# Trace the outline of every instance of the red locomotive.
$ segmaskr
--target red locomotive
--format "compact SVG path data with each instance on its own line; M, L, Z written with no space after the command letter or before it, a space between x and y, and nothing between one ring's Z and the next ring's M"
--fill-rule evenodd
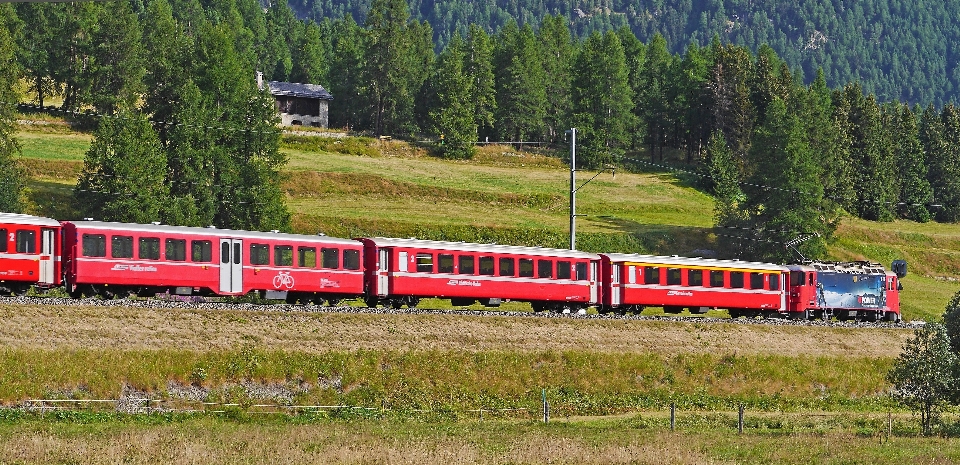
M63 285L71 296L154 295L158 293L207 296L236 296L253 292L292 303L336 304L344 299L363 298L369 306L415 307L422 298L449 298L455 307L479 303L494 307L505 301L529 302L535 311L580 311L592 306L603 312L640 312L645 306L662 307L666 313L703 313L710 309L726 309L732 317L785 316L799 319L822 318L900 321L899 279L906 275L906 263L894 262L894 273L873 262L810 262L787 266L758 262L608 253L600 254L545 248L386 238L337 239L333 237L204 228L83 221L59 221L34 216L0 213L0 289L12 294L24 294L32 285L42 289Z

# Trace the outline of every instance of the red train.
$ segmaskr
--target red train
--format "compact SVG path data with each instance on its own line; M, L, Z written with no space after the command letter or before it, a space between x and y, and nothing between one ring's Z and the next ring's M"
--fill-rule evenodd
M336 304L342 300L363 298L368 306L415 307L421 298L448 298L456 307L479 303L494 307L505 301L528 301L535 311L580 311L593 306L600 312L638 312L646 307L662 307L666 313L703 313L710 309L727 309L732 317L783 316L801 319L826 318L900 321L899 281L905 274L905 263L895 275L877 264L865 262L840 263L816 262L788 266L755 262L610 253L596 254L559 249L384 238L337 239L333 237L204 228L83 221L58 221L34 216L0 213L0 230L7 242L0 242L0 288L12 294L23 294L32 286L42 289L63 286L71 296L150 296L160 293L203 296L237 296L253 292L292 303Z

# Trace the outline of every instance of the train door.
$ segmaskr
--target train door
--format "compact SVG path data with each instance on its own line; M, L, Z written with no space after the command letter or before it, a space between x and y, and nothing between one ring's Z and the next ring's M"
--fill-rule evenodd
M39 283L53 284L55 280L55 245L54 241L55 235L55 230L48 228L41 228L41 246L39 264Z
M611 263L611 287L610 285L611 298L610 305L615 307L620 305L621 301L621 264L617 263Z
M598 303L598 285L597 281L598 275L598 261L590 261L590 295L591 302Z
M381 248L379 251L379 256L377 274L377 294L380 296L384 296L388 295L388 286L389 282L388 278L389 266L389 260L390 250Z
M220 293L243 293L242 272L242 240L238 239L226 239L222 238L220 242L221 257L220 260Z
M786 286L788 276L790 274L786 273L778 273L771 276L771 279L776 280L776 286L780 293L780 310L786 311L789 310L787 304L788 285Z

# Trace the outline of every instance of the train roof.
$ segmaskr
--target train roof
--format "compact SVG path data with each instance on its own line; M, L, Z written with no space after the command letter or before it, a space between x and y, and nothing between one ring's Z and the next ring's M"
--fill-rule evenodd
M31 225L44 226L59 227L61 223L56 220L49 218L30 215L11 213L0 213L0 224L16 224Z
M856 261L854 262L811 262L800 265L790 265L789 268L794 271L807 271L830 272L856 274L893 274L892 272L888 272L881 264L873 262L863 261Z
M574 250L491 244L482 244L462 242L435 241L429 240L388 238L377 237L375 238L363 238L362 240L369 241L379 247L404 247L437 250L444 250L464 252L495 253L554 257L559 258L570 258L596 260L600 258L599 255Z
M125 223L93 221L70 221L63 224L73 224L79 229L93 229L103 231L150 233L163 234L185 234L192 235L251 239L282 240L350 245L360 247L360 243L354 240L325 236L318 236L272 232L266 232L223 229L211 227L204 228L198 227L177 226L158 224L147 224Z
M778 271L785 272L789 270L786 266L771 263L734 260L729 260L707 259L699 257L662 256L633 254L625 254L609 253L601 255L608 257L611 262L631 262L656 265L670 265L692 267L708 267L751 270Z

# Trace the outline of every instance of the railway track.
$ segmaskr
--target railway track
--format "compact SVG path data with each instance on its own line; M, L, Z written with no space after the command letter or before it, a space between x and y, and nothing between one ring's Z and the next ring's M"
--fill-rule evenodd
M126 307L131 308L230 311L266 312L333 313L383 315L447 315L481 317L496 317L598 320L622 320L672 322L683 324L727 324L824 327L878 329L905 328L913 327L918 323L904 322L895 323L883 322L820 320L796 320L784 318L723 318L700 316L662 316L627 314L565 313L456 309L437 309L380 307L296 305L284 303L238 303L209 300L188 300L155 298L136 298L114 299L88 298L80 299L38 296L0 296L0 305L25 305L48 306Z

